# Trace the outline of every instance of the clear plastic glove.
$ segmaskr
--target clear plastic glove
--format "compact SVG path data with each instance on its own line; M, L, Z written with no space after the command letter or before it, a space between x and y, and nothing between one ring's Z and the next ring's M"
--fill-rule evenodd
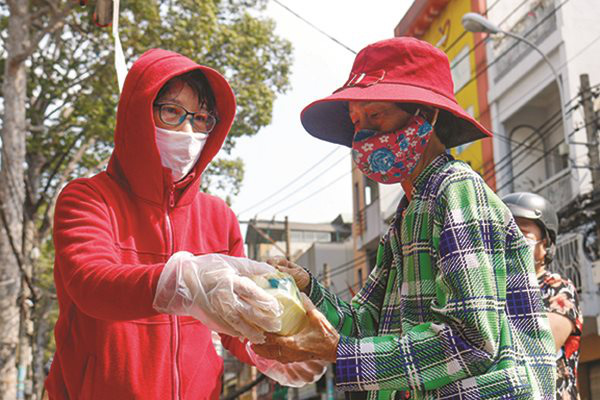
M312 361L288 363L287 364L261 357L253 351L252 347L248 341L246 348L249 355L259 371L268 377L285 386L296 387L301 387L307 384L313 383L320 379L326 372L328 363L324 361Z
M268 333L264 334L266 339L264 344L256 344L252 346L253 351L262 357L278 361L282 363L293 363L301 361L321 360L331 362L336 362L337 348L340 337L337 331L328 321L322 313L318 311L310 300L306 295L301 294L304 308L307 310L307 321L302 330L298 333L294 335L285 337Z
M252 343L264 343L264 332L278 332L281 328L282 309L278 301L253 282L249 277L276 271L270 265L243 258L232 257L220 254L212 254L196 256L188 252L177 252L168 260L159 279L153 305L158 312L195 317L212 330L232 336L248 338Z
M286 259L285 257L278 256L268 259L266 262L276 268L280 271L286 273L290 275L294 278L296 285L301 292L306 293L308 289L310 282L310 276L306 270L300 266Z

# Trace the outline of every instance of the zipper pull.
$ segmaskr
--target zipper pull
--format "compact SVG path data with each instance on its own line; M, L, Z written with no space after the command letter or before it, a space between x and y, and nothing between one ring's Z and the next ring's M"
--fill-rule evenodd
M174 188L172 188L169 194L169 206L170 208L174 207L175 203L174 194Z

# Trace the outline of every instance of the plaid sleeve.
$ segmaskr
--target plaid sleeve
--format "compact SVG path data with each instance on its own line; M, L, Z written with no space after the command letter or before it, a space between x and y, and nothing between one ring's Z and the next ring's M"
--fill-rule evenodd
M385 297L388 272L391 266L392 256L386 236L379 245L377 256L376 266L371 273L362 289L355 296L349 305L324 287L311 274L311 285L309 297L315 306L325 315L328 320L338 331L342 335L357 337L372 336L376 334L381 306Z
M506 268L504 254L506 208L477 175L471 172L451 175L440 190L435 209L432 239L436 256L434 266L436 299L430 305L435 321L417 325L400 336L395 335L357 339L342 336L338 347L336 370L337 385L340 390L431 390L468 377L476 377L489 369L497 355L501 344L501 315L505 306Z

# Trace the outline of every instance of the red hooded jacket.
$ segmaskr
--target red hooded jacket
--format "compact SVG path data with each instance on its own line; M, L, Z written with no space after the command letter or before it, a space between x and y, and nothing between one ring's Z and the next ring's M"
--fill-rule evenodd
M176 53L155 49L142 55L128 73L118 107L114 149L107 170L89 179L75 179L64 188L57 202L54 219L55 266L54 273L60 311L55 330L56 352L46 384L51 399L215 399L219 397L223 364L212 344L210 330L191 317L179 317L157 313L152 307L156 286L165 263L174 252L186 250L194 254L219 253L244 257L243 242L235 215L222 200L198 191L201 174L223 143L234 119L235 99L231 88L220 74ZM193 171L181 182L174 184L169 170L162 166L156 144L152 105L159 90L169 79L195 69L201 70L206 76L215 95L219 122L211 134ZM223 345L243 361L250 362L242 343L234 338L222 336Z

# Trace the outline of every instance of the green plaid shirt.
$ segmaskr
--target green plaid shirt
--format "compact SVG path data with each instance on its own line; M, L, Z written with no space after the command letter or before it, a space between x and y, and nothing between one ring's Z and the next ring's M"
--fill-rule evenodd
M534 271L532 255L507 208L477 174L466 164L444 154L435 159L417 179L410 203L404 199L389 230L379 245L376 264L365 285L348 305L311 278L310 298L342 335L337 349L336 378L337 389L345 391L366 391L369 399L402 398L401 391L409 391L413 399L553 399L555 380L554 344Z

